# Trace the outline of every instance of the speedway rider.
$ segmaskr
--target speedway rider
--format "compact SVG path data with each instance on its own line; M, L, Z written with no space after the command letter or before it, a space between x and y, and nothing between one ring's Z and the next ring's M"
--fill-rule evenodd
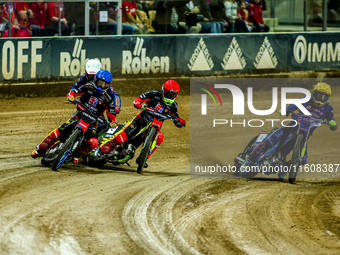
M102 66L99 60L95 59L91 59L87 61L85 65L85 73L80 77L78 79L73 85L71 89L76 89L90 82L94 81L95 74L102 69Z
M311 99L306 103L301 104L311 113L311 117L316 119L327 120L330 128L333 132L338 128L334 119L334 113L332 105L327 101L330 97L331 93L331 88L327 83L319 82L314 86ZM275 131L258 146L250 153L249 157L241 167L239 171L247 171L247 166L256 165L260 157L269 149L276 144L281 140L283 136L287 135L287 130L289 133L295 129L291 127L285 127L283 126ZM286 112L287 116L298 109L296 105L292 104L287 107ZM303 158L302 159L302 165L307 164L307 147ZM285 173L280 171L279 176L280 179L284 179ZM310 137L315 129L315 128L310 130ZM281 114L281 111L278 112Z
M133 103L135 108L141 109L143 103L152 108L171 114L176 117L175 125L180 128L181 127L185 127L186 121L180 118L177 111L177 104L175 101L180 89L179 85L176 81L172 80L167 80L162 87L162 91L157 90L153 90L145 93L136 98ZM100 148L95 156L98 158L102 158L104 153L109 153L107 157L110 157L110 153L116 146L121 144L125 142L126 140L131 138L140 132L141 129L148 126L151 122L150 116L145 112L141 111L122 127L122 129L116 133L113 137L107 140L100 144L99 148ZM149 158L159 146L163 142L164 138L163 134L160 131L156 139L156 145L148 157ZM136 161L137 165L139 162L139 156ZM148 166L145 162L145 168Z
M109 124L115 127L116 113L113 99L108 92L108 89L112 81L112 74L106 70L101 70L95 74L94 83L88 83L79 88L73 89L68 93L67 98L72 104L76 98L89 109L95 115L100 116L105 110L111 123ZM81 118L81 112L77 111L68 121L52 131L48 136L44 138L42 142L38 144L36 150L33 151L31 155L34 158L41 156L47 151L49 147L59 140L63 140L70 134L77 124L79 119ZM86 141L79 149L74 156L73 163L77 164L80 157L84 156L98 145L97 125L92 125L85 134Z
M95 78L96 73L102 69L102 66L100 61L96 59L91 59L86 62L85 67L85 73L80 77L78 79L73 85L71 89L77 89L86 84L94 81L94 76ZM118 114L120 110L121 106L121 99L117 92L113 90L115 89L110 85L107 91L109 93L113 100L115 105L116 114ZM104 124L99 123L98 126L98 130L105 128ZM104 118L103 114L101 117Z

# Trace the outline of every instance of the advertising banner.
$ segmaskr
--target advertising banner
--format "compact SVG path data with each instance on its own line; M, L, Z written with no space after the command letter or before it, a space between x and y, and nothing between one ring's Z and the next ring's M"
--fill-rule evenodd
M51 72L53 64L51 57L52 48L50 43L52 39L13 39L12 40L4 39L0 39L1 51L1 65L0 80L24 80L47 79L51 77Z
M287 56L285 51L287 38L286 35L243 35L226 35L197 36L185 37L181 38L182 46L178 46L177 57L179 64L182 68L181 72L184 74L200 75L238 73L247 73L260 72L264 70L267 72L282 72L287 70L286 62Z
M96 58L100 60L104 69L111 71L115 77L123 78L150 77L181 75L191 77L205 75L222 75L234 73L271 73L293 71L319 71L338 70L340 58L340 33L307 33L277 34L269 33L267 34L228 34L160 36L118 36L96 37L69 37L1 39L0 44L2 55L0 79L4 81L29 81L49 79L57 80L78 78L83 73L86 61L91 58Z
M288 62L288 67L290 71L300 71L313 70L317 71L322 70L339 70L340 56L340 32L335 32L331 33L324 33L320 34L308 33L295 33L290 35L290 42L288 46L288 50L294 54L288 54L289 57Z

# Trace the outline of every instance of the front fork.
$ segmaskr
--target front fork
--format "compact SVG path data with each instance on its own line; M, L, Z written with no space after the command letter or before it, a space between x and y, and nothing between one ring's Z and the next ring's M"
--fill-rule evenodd
M307 141L309 140L306 139L303 146L301 153L301 162L302 160L302 159L305 155L307 147Z
M159 133L158 131L155 137L151 147L149 155L150 153L151 155L151 153L154 149L157 143L157 140Z

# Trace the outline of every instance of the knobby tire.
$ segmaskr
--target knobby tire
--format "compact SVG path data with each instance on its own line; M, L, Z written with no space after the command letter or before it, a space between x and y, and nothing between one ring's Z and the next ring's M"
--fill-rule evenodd
M154 140L157 129L156 127L151 127L146 138L141 151L139 158L139 162L137 170L137 173L141 174L143 170L145 164L147 160L147 156L149 155L150 149Z
M245 155L250 153L253 149L253 145L256 141L259 135L258 135L254 137L248 144L245 148L243 152L244 154ZM237 168L238 172L238 173L241 177L246 178L254 178L257 174L257 172L253 171L255 172L239 172L240 168L240 167Z
M53 162L52 169L54 171L58 170L58 168L60 168L63 163L62 161L60 165L59 162L63 159L64 162L67 157L62 157L66 154L64 153L68 153L67 149L71 146L73 146L73 143L76 138L77 138L81 131L80 129L75 129L70 136L66 141L60 151L55 161Z
M295 182L300 164L301 162L301 155L304 143L305 138L303 134L299 134L297 137L294 148L291 161L291 169L289 173L289 183L293 184Z

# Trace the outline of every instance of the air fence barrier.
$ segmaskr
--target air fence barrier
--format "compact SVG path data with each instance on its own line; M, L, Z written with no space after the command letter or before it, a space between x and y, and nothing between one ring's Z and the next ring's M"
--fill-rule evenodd
M13 38L0 39L1 54L0 73L1 84L47 81L62 81L73 80L83 74L86 61L91 58L97 58L101 61L103 68L112 72L115 78L125 79L171 77L187 77L238 74L271 73L302 71L334 71L339 70L340 58L340 32L317 32L315 33L305 33L217 34L180 35L114 36L89 37Z

